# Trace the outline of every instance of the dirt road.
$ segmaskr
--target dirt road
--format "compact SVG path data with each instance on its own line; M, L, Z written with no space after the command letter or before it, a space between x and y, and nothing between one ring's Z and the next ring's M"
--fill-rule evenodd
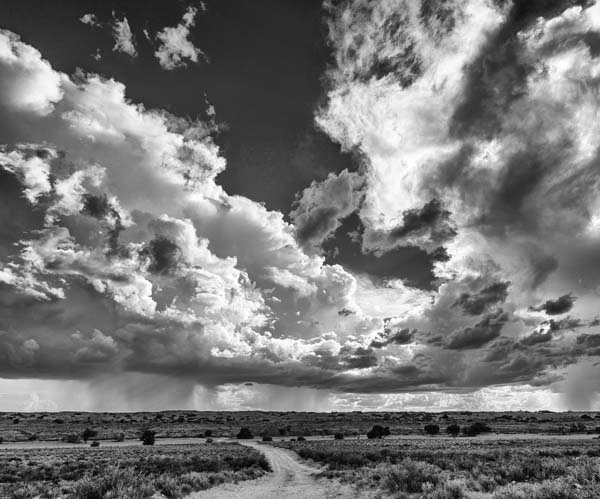
M271 465L273 472L257 480L243 482L236 484L226 484L204 491L193 493L187 499L266 499L271 498L284 499L288 498L299 499L320 499L347 498L356 497L355 492L349 488L325 479L317 480L314 475L320 471L300 462L296 454L287 450L257 443L253 441L239 443L256 449L264 454Z

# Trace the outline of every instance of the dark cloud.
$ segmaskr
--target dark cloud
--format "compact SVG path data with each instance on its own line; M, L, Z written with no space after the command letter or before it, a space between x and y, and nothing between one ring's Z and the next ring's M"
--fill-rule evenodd
M479 348L499 336L504 325L508 320L508 315L501 310L496 311L498 312L488 314L479 322L473 326L456 331L450 335L446 343L446 348L455 350Z
M541 331L537 331L526 337L521 340L522 344L530 346L551 341L553 336L552 334L552 330L545 331L547 332Z
M315 239L321 240L325 237L330 234L331 230L335 228L338 214L338 210L332 207L318 207L313 210L308 217L304 220L302 225L298 224L296 232L298 239L302 242L309 241Z
M151 241L147 245L142 251L142 254L150 258L149 271L157 273L168 273L173 271L180 263L182 259L181 251L177 244L172 241L168 238L163 236L158 236Z
M544 312L549 315L559 315L567 312L572 309L573 305L577 298L570 293L561 296L555 300L548 300L544 303L536 307L530 307L530 310L535 311Z
M370 346L373 348L382 348L390 344L405 345L412 342L417 331L416 329L403 328L394 331L386 326L382 338L373 340Z
M427 203L420 209L414 209L408 210L403 213L403 221L401 225L391 230L390 237L394 239L401 239L416 234L420 234L424 232L430 232L431 241L437 244L442 243L453 238L456 234L456 229L452 224L450 220L450 212L442 207L442 203L437 199L433 199Z
M483 289L477 293L462 293L453 305L453 307L458 307L462 308L463 312L470 315L480 315L491 306L505 301L508 295L508 290L509 282L497 282Z

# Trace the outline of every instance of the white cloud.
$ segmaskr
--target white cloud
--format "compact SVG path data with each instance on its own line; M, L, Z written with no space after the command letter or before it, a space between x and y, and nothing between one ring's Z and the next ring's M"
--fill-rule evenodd
M166 27L155 36L160 42L160 47L156 50L155 55L163 69L170 70L186 66L186 59L197 64L199 56L205 57L204 53L189 40L190 28L194 27L197 9L190 6L182 18L182 22L175 27Z
M115 43L113 49L113 51L124 53L132 57L136 57L137 53L132 32L131 31L127 18L125 17L121 20L115 19L113 27L113 35Z
M98 20L96 15L93 13L86 13L78 20L84 24L86 24L93 27L97 27L101 26L101 25Z
M53 70L49 63L41 58L39 51L21 41L19 36L7 30L0 30L0 92L0 106L4 106L12 110L20 111L42 115L48 115L54 108L54 104L62 98L63 94L61 87L61 75Z

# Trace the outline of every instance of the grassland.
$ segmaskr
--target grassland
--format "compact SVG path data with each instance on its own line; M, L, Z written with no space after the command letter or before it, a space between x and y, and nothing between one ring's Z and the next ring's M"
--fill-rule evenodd
M0 497L17 499L42 498L89 499L139 499L153 496L158 497L179 498L193 491L203 490L224 482L240 481L258 478L267 472L269 467L264 457L255 450L233 443L209 443L200 445L168 445L157 447L103 447L91 448L87 446L60 448L14 449L0 449Z
M241 427L249 427L256 436L265 433L275 436L320 435L332 435L337 432L352 435L364 434L375 424L389 427L393 435L422 435L424 425L431 422L444 426L451 420L464 427L474 421L486 421L495 433L529 433L552 434L587 433L600 432L600 414L592 412L571 412L565 413L543 412L507 412L501 413L479 412L422 413L414 412L337 412L325 413L303 412L266 412L260 411L226 412L166 411L154 413L149 412L131 413L96 413L74 412L50 413L0 413L0 438L7 442L34 440L60 440L73 433L81 434L88 427L98 432L98 440L113 439L121 433L127 438L138 438L141 428L148 427L157 432L157 438L200 437L207 429L215 436L230 437L235 435Z
M483 440L467 438L441 439L436 437L411 440L372 440L346 439L338 441L281 441L272 444L293 450L302 458L312 463L325 466L322 476L353 484L362 491L370 490L384 497L438 499L459 499L469 497L503 499L591 499L600 497L600 441L595 439L577 440L530 439L524 440Z

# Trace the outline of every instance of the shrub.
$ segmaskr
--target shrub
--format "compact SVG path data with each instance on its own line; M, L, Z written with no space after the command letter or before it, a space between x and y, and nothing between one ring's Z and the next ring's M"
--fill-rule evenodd
M214 442L214 441L211 437L207 437L209 438L206 438L206 443L209 444Z
M119 442L123 442L125 440L125 436L123 432L119 433L115 436L115 441Z
M208 429L204 431L204 437L209 438L213 436L213 434L212 430Z
M340 432L338 432L334 434L334 439L337 440L343 440L344 438L344 434Z
M297 437L297 441L306 441L306 438L303 436L301 435Z
M444 484L432 490L423 495L423 499L463 499L466 497L463 489L461 485L456 483L444 483Z
M89 428L87 428L83 431L82 436L83 440L87 443L88 439L92 438L97 437L98 433L98 432Z
M446 432L453 437L457 437L460 432L461 429L459 425L454 423L455 424L451 424L446 428Z
M69 434L64 437L63 438L64 441L68 443L79 443L81 442L81 438L79 434L73 433L71 434Z
M73 494L77 499L102 499L106 498L117 499L144 499L151 496L155 493L155 489L148 481L147 477L140 473L135 472L132 468L124 469L111 468L106 473L99 475L86 475L75 483Z
M273 438L269 435L263 435L262 440L264 442L269 442L273 441Z
M541 483L531 483L511 484L507 486L498 488L493 495L493 499L577 499L580 497L576 490L570 486L570 484L563 479L556 479L558 480L545 481Z
M100 445L99 441L95 440L91 443L91 445L89 446L94 447L99 447Z
M424 426L424 432L429 435L433 436L438 434L440 429L438 425L436 424L428 424Z
M140 439L142 441L143 445L154 445L155 441L156 432L155 432L151 430L147 429L142 432Z
M422 461L413 461L409 459L405 459L398 464L394 465L387 465L381 469L381 485L387 492L394 493L402 492L409 493L419 493L423 491L423 485L430 484L434 486L440 484L441 468Z
M384 427L380 425L374 425L373 427L366 435L368 439L380 439L384 437L385 436L390 435L390 431L389 427Z
M242 427L237 435L238 440L239 439L254 439L253 435L249 429L250 428L244 427L243 428Z

